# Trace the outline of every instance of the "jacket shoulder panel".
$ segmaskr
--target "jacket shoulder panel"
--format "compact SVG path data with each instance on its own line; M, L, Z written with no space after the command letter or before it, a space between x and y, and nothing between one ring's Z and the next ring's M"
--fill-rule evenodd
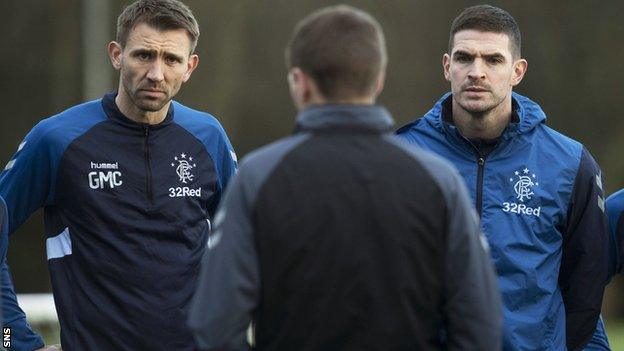
M410 155L415 161L422 165L424 169L426 169L432 179L446 196L449 197L449 192L454 192L456 187L462 182L457 181L460 179L459 174L454 166L446 160L422 148L410 144L398 137L390 136L386 136L384 139ZM446 202L450 202L450 198L448 198Z
M571 156L578 159L580 163L580 161L583 145L579 142L559 132L544 124L540 124L536 129L538 132L542 133L539 137L543 137L543 142L550 142L553 146L557 147L555 151L563 153L567 156Z
M174 101L174 122L183 127L189 131L203 142L208 143L213 136L225 136L226 134L224 129L219 121L216 117L209 113L193 109Z
M174 101L174 122L190 133L202 143L213 160L218 176L219 186L224 189L230 177L236 172L237 164L237 157L224 129L216 118L212 115L208 113L195 110Z
M613 229L613 225L617 222L619 216L624 210L624 189L620 189L620 190L614 193L607 198L606 203L606 208L610 223Z
M424 148L427 149L431 148L431 141L438 140L443 137L443 133L434 126L432 125L432 121L425 116L414 121L398 129L395 133L401 139Z
M309 139L311 135L307 133L304 133L281 139L260 148L245 156L241 162L240 176L243 177L242 181L245 188L253 192L246 195L250 204L254 203L257 195L265 182L283 159L287 155L299 145Z
M44 196L45 202L51 203L54 197L54 187L58 168L61 158L72 141L88 131L97 124L107 119L101 105L101 100L94 100L73 107L53 116L40 121L27 135L18 148L16 153L6 166L0 177L0 191L9 205L9 214L15 209L15 200L11 190L27 187L31 189L31 193L39 193Z
M610 274L621 273L622 260L621 253L623 248L624 230L624 189L621 189L608 197L606 201L606 212L608 220L608 224L610 233L610 266L613 270Z
M36 125L29 134L34 140L40 138L54 147L64 149L75 139L86 132L95 125L108 119L102 108L100 99L75 106L43 120Z

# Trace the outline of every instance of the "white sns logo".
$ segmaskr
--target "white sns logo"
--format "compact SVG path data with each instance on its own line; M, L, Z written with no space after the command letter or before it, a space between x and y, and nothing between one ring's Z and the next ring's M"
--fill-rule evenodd
M191 172L192 169L196 167L196 165L193 161L193 157L187 157L186 153L182 153L178 156L175 156L174 159L178 163L172 162L171 165L172 167L176 167L176 172L181 182L185 184L193 180L194 176Z

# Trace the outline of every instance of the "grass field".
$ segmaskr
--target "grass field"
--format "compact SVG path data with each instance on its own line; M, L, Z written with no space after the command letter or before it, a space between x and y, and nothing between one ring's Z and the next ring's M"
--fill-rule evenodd
M615 351L624 351L624 321L605 321L606 325L607 332L612 350Z
M611 346L612 351L624 351L624 320L616 321L610 321L605 321L608 335ZM44 328L36 328L43 336L47 344L56 344L60 343L58 333L58 329Z

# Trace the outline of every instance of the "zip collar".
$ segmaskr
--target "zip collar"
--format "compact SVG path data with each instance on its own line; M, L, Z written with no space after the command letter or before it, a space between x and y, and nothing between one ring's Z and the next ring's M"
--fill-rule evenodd
M146 127L150 129L160 129L172 123L174 116L173 100L169 105L166 117L162 122L153 125L146 123L140 123L133 120L124 115L119 109L115 101L117 95L117 91L113 91L103 96L102 101L102 106L105 113L109 119L128 127L135 128L145 129Z
M329 104L325 105L313 106L301 111L297 117L295 132L340 129L358 130L381 133L390 132L394 123L393 119L387 109L381 106L375 105L339 105Z
M538 104L526 97L516 93L512 93L512 100L513 112L517 117L518 122L509 124L502 134L502 139L509 139L516 135L528 133L540 124L546 122L546 115ZM424 117L427 122L437 129L443 132L447 132L451 129L455 130L455 127L445 122L443 111L445 105L449 103L452 98L452 93L448 92L441 97L432 108Z

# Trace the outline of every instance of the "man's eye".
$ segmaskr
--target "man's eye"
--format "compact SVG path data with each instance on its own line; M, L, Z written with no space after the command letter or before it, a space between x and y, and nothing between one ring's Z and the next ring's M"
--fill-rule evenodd
M470 57L466 56L456 56L455 60L458 62L467 62L471 61Z
M149 60L150 58L150 54L146 53L140 53L136 56L141 60Z
M166 59L167 63L171 64L175 64L180 62L181 61L177 58L173 57L167 57Z

